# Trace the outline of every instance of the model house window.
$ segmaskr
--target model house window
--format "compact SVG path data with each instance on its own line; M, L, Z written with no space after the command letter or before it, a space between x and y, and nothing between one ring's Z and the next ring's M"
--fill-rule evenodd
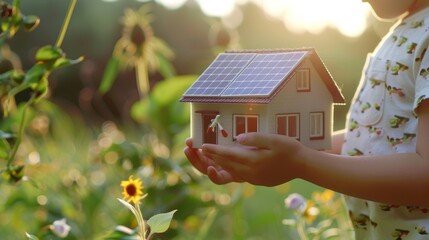
M310 139L323 139L324 137L324 113L322 112L312 112L314 113L310 113Z
M302 92L306 91L310 91L310 70L308 69L298 69L296 73L296 85L297 91Z
M250 132L257 132L258 130L258 116L256 115L234 115L234 137L238 136L240 134Z
M282 115L277 115L277 133L283 135L294 138L299 139L300 133L299 128L300 130L299 123L300 121L299 114L280 114Z

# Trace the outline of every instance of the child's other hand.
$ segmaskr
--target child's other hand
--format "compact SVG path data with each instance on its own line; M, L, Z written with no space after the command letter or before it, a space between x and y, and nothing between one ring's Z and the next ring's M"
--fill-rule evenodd
M224 184L232 182L244 182L241 179L232 175L221 167L215 162L202 154L201 149L192 148L192 139L188 138L186 141L186 148L183 150L188 159L195 168L202 173L209 177L211 181L217 184Z
M275 134L253 133L247 133L237 137L238 146L225 146L209 144L203 145L202 150L203 158L210 159L210 163L204 162L208 165L216 165L235 179L241 179L252 184L258 185L271 186L278 185L299 177L302 177L304 173L303 155L306 151L304 146L295 139Z

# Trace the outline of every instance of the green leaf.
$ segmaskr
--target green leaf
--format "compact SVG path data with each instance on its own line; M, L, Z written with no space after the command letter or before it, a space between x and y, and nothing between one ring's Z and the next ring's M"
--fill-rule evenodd
M175 70L173 66L167 58L163 55L158 53L156 56L158 60L159 64L159 70L160 74L165 78L163 79L168 79L174 77L175 73Z
M115 227L114 231L117 232L127 235L133 235L137 233L138 228L134 229L134 230L127 227L125 226L119 225Z
M136 208L129 203L123 200L118 198L119 201L134 214L137 219L139 215Z
M25 166L23 165L17 165L19 166L14 166L10 168L8 172L9 174L9 181L14 182L19 182L24 176L24 171L23 171Z
M150 103L147 97L144 100L135 102L132 106L131 109L131 117L136 121L140 123L148 122L151 116L156 118L158 116L150 115L149 113Z
M173 210L173 211L167 213L163 213L152 216L147 222L147 223L150 227L150 232L149 239L151 235L155 233L162 233L168 230L169 227L174 214L177 210Z
M13 96L26 89L30 87L35 88L38 84L42 80L45 73L46 73L46 69L45 69L43 64L36 64L31 68L29 69L24 78L23 83L11 89L8 94L9 96Z
M45 66L41 64L36 64L32 67L31 67L25 75L24 82L26 84L30 84L37 83L41 80L43 76L46 72Z
M22 23L26 31L31 31L35 29L39 24L40 22L40 18L36 16L32 15L27 15L29 16L24 16L22 20Z
M102 81L99 87L99 92L103 94L109 91L113 83L117 76L120 64L120 60L118 58L114 57L112 57L109 61L103 75Z
M43 62L55 60L59 58L64 56L63 50L59 48L51 45L47 45L47 46L42 47L37 51L36 56L36 61L39 61Z
M180 76L164 80L157 84L154 88L151 95L151 99L157 102L161 106L165 106L180 100L180 98L186 90L195 80L197 76L191 75L184 76Z
M11 149L11 148L8 142L4 139L0 139L0 159L7 159L9 155L9 153Z
M7 139L15 137L15 135L11 133L5 132L0 130L0 139Z
M64 67L65 67L76 64L83 61L84 58L83 57L79 57L79 58L74 60L62 57L61 57L57 59L56 59L54 64L53 65L51 69L51 71L54 70Z
M150 94L150 98L134 103L131 109L131 115L133 119L140 123L150 122L154 128L163 131L170 129L177 129L172 132L178 132L182 124L186 124L189 120L189 104L187 103L180 102L180 98L186 90L195 80L197 76L191 75L179 76L162 81L155 86Z
M40 239L35 236L26 232L27 233L25 233L27 238L31 240L38 240Z
M119 225L120 226L116 226L114 230L110 233L102 238L102 239L119 240L140 240L140 239L137 233L138 228L136 229L131 229L127 227Z
M25 75L22 72L15 69L13 69L11 70L0 74L0 84L12 84L13 82L16 83L21 83L24 79Z

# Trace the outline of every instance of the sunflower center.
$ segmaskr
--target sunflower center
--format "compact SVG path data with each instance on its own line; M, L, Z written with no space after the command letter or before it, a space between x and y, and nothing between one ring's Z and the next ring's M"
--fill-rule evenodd
M132 41L134 45L139 46L144 45L142 44L146 41L147 35L146 37L146 33L139 25L135 25L132 29L131 34L131 41Z
M131 196L135 196L137 193L137 189L135 185L134 184L131 184L127 185L125 189L128 195Z

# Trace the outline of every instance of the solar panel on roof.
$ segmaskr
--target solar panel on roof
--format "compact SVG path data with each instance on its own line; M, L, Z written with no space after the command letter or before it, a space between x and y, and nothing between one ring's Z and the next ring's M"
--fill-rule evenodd
M245 96L250 96L263 97L271 95L308 52L306 51L301 51L297 52L263 53L223 53L219 55L188 90L183 95L187 97L211 97L222 96L226 97Z
M281 53L266 53L257 55L249 64L230 84L222 93L221 96L225 96L229 97L234 96L269 96L282 82L285 78L296 66L301 60L307 52L285 52Z
M227 53L223 53L218 55L218 56L196 81L184 94L184 96L219 96L225 89L236 77L248 64L253 58L254 58L255 54L247 53L246 54L240 53L235 54Z

